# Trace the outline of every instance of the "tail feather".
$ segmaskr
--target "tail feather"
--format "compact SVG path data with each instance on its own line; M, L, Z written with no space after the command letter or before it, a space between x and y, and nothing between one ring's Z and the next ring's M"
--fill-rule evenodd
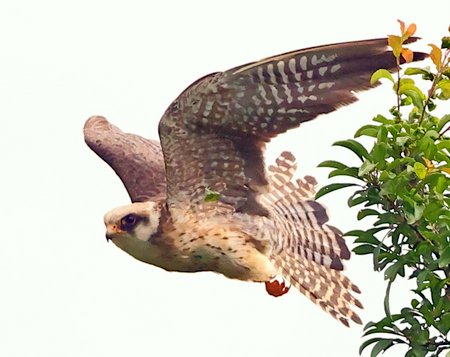
M281 153L279 157L276 160L276 166L271 165L268 169L269 173L268 178L271 189L269 193L265 194L262 198L269 204L274 204L278 201L286 196L285 194L281 195L279 193L286 193L298 195L303 199L306 200L313 198L315 194L315 186L317 183L315 179L311 176L306 176L302 179L297 179L294 184L292 180L297 168L296 160L293 154L285 151Z
M327 313L347 326L349 326L349 319L359 324L362 323L360 317L352 310L352 306L363 308L361 302L352 295L350 290L358 290L356 286L350 282L348 278L341 273L318 264L312 261L303 261L288 254L282 253L273 260L275 265L280 269L280 272L284 279L294 286L314 303L318 305Z
M337 228L327 225L328 215L325 207L313 200L316 182L314 178L309 176L298 180L293 179L297 166L293 154L284 151L276 161L276 166L269 166L269 184L270 190L261 197L262 202L271 208L280 232L271 257L272 262L278 269L283 278L289 282L316 304L336 319L348 326L350 320L361 324L359 316L352 310L352 306L362 308L362 304L350 292L360 292L357 286L341 273L344 268L341 260L350 259L350 252L347 247L341 233Z
M266 207L271 207L275 215L283 218L277 223L283 226L284 230L293 233L286 236L281 237L278 246L279 250L285 250L309 260L313 260L319 263L334 269L343 270L341 259L349 259L350 253L342 237L342 233L336 228L325 224L329 220L326 208L312 199L315 193L315 179L310 176L293 181L293 177L296 167L295 157L290 152L283 152L277 160L276 165L269 167L269 173L270 191L261 196L261 200Z

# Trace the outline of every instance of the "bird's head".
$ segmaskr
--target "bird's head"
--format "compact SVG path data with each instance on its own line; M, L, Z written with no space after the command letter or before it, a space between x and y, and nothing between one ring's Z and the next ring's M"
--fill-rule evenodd
M125 244L129 244L130 240L147 242L152 235L156 233L158 229L161 215L161 210L160 205L156 202L146 201L148 202L139 202L115 208L105 214L104 221L106 228L106 236L107 240L111 240L120 247Z

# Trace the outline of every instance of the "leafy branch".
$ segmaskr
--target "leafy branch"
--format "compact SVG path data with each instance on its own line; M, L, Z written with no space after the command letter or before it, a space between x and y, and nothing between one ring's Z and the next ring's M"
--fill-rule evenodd
M388 39L397 63L397 78L383 68L374 73L371 80L372 85L381 79L391 81L397 103L389 109L390 116L377 115L371 124L365 125L356 132L355 138L334 143L355 153L361 162L360 166L349 166L341 162L328 160L318 166L332 169L328 177L341 176L349 177L351 182L330 184L318 191L317 198L336 190L348 187L357 187L348 200L349 207L363 205L356 216L359 221L367 217L376 218L373 227L366 230L353 230L345 234L356 238L354 252L359 255L372 254L374 270L382 272L388 283L384 301L385 317L376 322L369 322L365 327L364 335L367 339L361 344L360 353L368 346L372 346L371 357L375 357L395 345L404 345L408 346L407 357L426 357L436 356L450 348L449 332L450 324L450 139L447 135L450 129L450 113L440 116L432 115L436 108L447 103L450 98L450 37L444 37L440 47L430 43L430 56L433 66L408 68L402 75L400 69L400 61L410 62L413 58L413 51L404 47L405 41L416 32L415 24L407 26L400 21L401 36L390 35ZM414 298L398 312L392 313L390 306L390 289L397 277L415 280ZM356 139L363 136L372 138L374 146L369 150ZM430 86L425 93L418 84L417 76Z

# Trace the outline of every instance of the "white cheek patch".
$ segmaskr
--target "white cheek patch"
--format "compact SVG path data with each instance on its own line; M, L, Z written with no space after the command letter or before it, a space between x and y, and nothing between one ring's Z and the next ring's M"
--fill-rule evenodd
M152 224L147 225L142 223L140 223L135 227L134 232L134 236L138 239L142 241L147 241L150 237L155 232L154 228Z
M152 235L157 232L157 231L159 224L160 216L160 212L155 210L156 211L151 211L149 215L149 221L147 224L143 223L142 222L137 225L134 230L134 234L136 238L142 241L148 241L151 236Z

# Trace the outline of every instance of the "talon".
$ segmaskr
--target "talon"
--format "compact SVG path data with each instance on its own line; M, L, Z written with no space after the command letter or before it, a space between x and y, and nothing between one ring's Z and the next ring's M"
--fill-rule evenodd
M289 291L290 287L286 286L284 281L278 282L280 281L274 280L272 281L266 281L265 284L266 290L270 296L271 295L277 297L281 296L285 294Z

